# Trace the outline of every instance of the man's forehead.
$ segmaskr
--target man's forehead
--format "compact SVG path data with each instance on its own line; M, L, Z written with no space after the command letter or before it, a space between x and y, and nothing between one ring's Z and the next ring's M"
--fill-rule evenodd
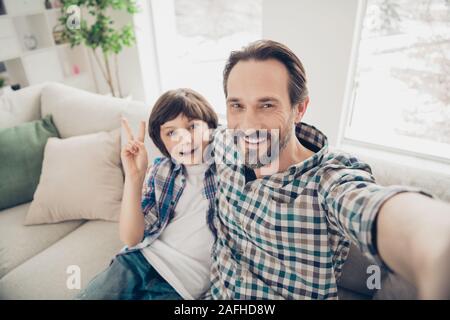
M289 76L286 67L280 62L274 59L268 59L270 60L259 61L251 60L238 62L233 68L230 73L227 84L227 89L228 97L231 97L239 99L254 99L258 100L264 97L274 97L279 98L283 95L288 94L288 88Z

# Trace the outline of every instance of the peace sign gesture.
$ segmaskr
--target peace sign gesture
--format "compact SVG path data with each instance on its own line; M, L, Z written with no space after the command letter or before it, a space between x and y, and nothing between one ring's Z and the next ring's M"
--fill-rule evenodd
M138 136L135 138L130 127L127 119L122 117L122 126L124 129L128 140L122 149L121 153L121 157L123 166L125 173L126 178L142 180L144 179L147 170L148 162L147 152L144 144L145 130L145 121L140 121Z

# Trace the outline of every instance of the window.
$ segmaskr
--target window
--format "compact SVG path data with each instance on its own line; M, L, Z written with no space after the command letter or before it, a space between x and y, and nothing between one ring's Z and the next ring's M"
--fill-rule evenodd
M219 115L224 116L226 111L224 95L222 87L222 74L226 59L231 51L238 49L252 41L260 39L262 35L262 0L246 0L240 1L218 0L177 0L163 1L153 0L152 5L156 44L160 73L161 87L163 91L180 87L189 87L204 95L213 106Z
M367 0L366 12L363 20L351 97L351 109L345 133L347 139L415 153L450 160L450 0L421 0L417 1L399 0Z

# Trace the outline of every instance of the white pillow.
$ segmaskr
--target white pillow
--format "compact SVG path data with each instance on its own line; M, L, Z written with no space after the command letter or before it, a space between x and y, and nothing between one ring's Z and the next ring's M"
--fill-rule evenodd
M118 221L122 196L124 178L120 158L120 128L109 132L102 132L64 139L50 138L45 146L42 170L39 183L25 220L25 225L61 222L67 220L90 219L97 219L113 221Z
M49 83L42 89L41 104L41 109L42 117L51 113L53 121L59 132L61 138L65 138L94 133L102 131L109 131L120 127L122 113L128 110L141 109L145 109L145 104L141 102L127 100L100 95L56 83Z
M20 90L7 93L0 96L0 128L8 128L16 126L22 123L37 120L41 118L40 111L40 104L41 92L43 85L36 85L34 86L27 87Z

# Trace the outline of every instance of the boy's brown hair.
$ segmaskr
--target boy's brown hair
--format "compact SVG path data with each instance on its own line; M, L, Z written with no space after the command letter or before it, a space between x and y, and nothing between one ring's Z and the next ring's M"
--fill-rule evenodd
M164 156L171 157L165 146L161 138L160 131L160 126L167 122L174 119L180 114L182 114L188 118L201 120L207 123L209 128L212 129L217 128L218 123L218 119L216 114L206 99L200 94L192 89L184 88L174 90L170 90L164 93L156 102L151 112L148 123L148 131L151 139Z

